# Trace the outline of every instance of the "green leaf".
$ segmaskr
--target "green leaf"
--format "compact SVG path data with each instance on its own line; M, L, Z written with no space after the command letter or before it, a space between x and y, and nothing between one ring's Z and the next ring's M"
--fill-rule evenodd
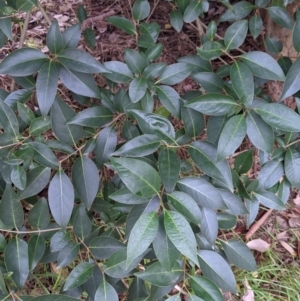
M124 187L110 195L109 194L109 198L115 201L120 203L127 204L131 205L131 204L135 205L138 204L142 204L149 201L149 198L144 198L132 193L127 187Z
M221 133L218 144L217 157L218 161L222 160L232 155L236 149L240 146L246 135L247 128L245 115L241 114L230 118L225 125Z
M34 141L35 142L30 142L34 149L34 155L33 159L40 164L44 166L49 167L53 169L57 169L59 166L59 162L58 160L50 148L44 144L43 143Z
M140 256L147 249L154 239L157 233L158 229L158 223L157 212L151 212L142 215L135 224L131 231L128 242L127 251L127 259L126 263L127 269L136 257Z
M156 136L161 139L166 141L172 143L174 138L175 138L175 131L172 124L171 123L168 119L162 116L156 114L148 113L138 110L130 110L130 113L132 113L137 121L140 128L144 133L145 134L151 134Z
M151 197L159 194L161 182L159 175L155 169L147 163L136 159L128 158L111 158L111 161L119 175L121 179L130 191L143 197Z
M11 108L1 99L0 100L0 116L1 124L5 132L18 139L19 135L19 124L17 119L16 116Z
M55 252L62 250L64 247L68 245L70 238L70 233L62 231L57 231L52 237L50 243L50 250L52 253Z
M180 118L180 106L181 108L180 98L179 94L171 87L165 85L161 85L157 87L157 96L163 105L167 110L178 118Z
M90 127L97 128L99 128L105 125L111 121L113 117L113 114L107 109L101 106L93 106L81 111L68 122L68 126L73 124Z
M44 198L40 198L30 211L28 215L28 223L33 227L39 229L45 229L48 225L50 221L50 215L48 205L48 201Z
M147 82L142 78L136 78L130 83L129 88L129 96L132 102L135 103L141 100L144 96L147 90Z
M265 40L268 53L275 55L277 55L282 51L283 47L283 46L282 42L275 38L271 38L267 35Z
M193 232L189 224L185 218L180 214L176 212L165 210L164 213L164 226L168 237L172 242L177 249L185 256L191 260L197 265L199 265L196 253L196 240Z
M172 10L170 14L170 22L172 26L177 32L181 32L181 31L183 27L183 16L180 10Z
M254 95L254 81L253 76L249 68L244 64L240 62L235 61L232 66L230 70L230 76L233 88L241 101L241 102L245 103L246 106L252 103L252 102Z
M182 107L181 110L181 117L184 124L185 133L190 137L195 137L201 134L203 131L205 127L205 122L203 114L187 107Z
M163 47L162 43L158 43L153 45L146 50L145 54L149 61L153 61L155 60L161 55Z
M29 129L29 131L31 136L37 136L45 132L50 129L51 129L51 121L49 116L43 116L35 118L30 124Z
M284 163L285 174L288 180L292 185L294 187L298 189L300 189L300 157L299 152L292 148L292 147L288 147L286 151Z
M0 64L0 74L6 74L12 76L27 76L35 73L43 66L47 59L47 57L40 51L36 49L32 48L21 48L6 56Z
M194 68L190 65L185 63L176 63L166 67L166 68L160 76L157 81L156 84L160 83L161 84L169 85L173 85L178 83L182 81L187 77L189 76L193 69Z
M205 277L201 276L190 276L190 280L191 286L196 295L206 299L203 300L210 301L224 301L224 299L218 287L211 281Z
M273 21L282 27L290 29L294 28L293 27L293 22L290 16L286 10L281 7L277 6L271 6L266 9L267 10L270 17Z
M4 36L5 35L8 39L13 40L12 31L12 25L11 27L12 19L9 17L3 17L3 13L1 13L0 25L0 29ZM3 9L7 8L7 6L3 6L5 7L1 10L3 11Z
M279 185L279 186L277 194L278 196L284 204L286 204L290 196L290 190L291 186L288 181L284 179Z
M255 0L255 6L261 8L265 7L269 4L269 0Z
M211 177L220 182L231 191L233 190L232 178L230 168L226 160L224 160L217 162L217 152L216 147L212 144L208 142L201 141L197 141L192 143L189 147L189 152L193 160L200 169L206 174Z
M228 230L232 229L236 226L237 222L237 217L234 215L233 215L226 213L217 213L218 228L222 230Z
M73 225L74 234L78 237L82 239L82 240L88 236L91 232L92 228L92 223L89 217L83 204L80 204L78 209L76 215L74 216Z
M4 254L4 259L6 268L8 272L12 272L11 278L12 278L16 285L19 290L23 289L29 273L29 265L28 250L28 246L26 242L18 238L15 238L10 241L5 249Z
M79 253L80 249L80 245L74 242L70 242L72 243L69 243L60 250L57 259L57 268L60 268L68 266L69 264L75 260Z
M177 183L178 187L184 192L191 196L195 200L199 206L204 206L215 210L222 209L227 209L227 208L220 194L216 188L208 182L201 178L191 177L181 178Z
M160 173L161 178L164 186L167 193L171 193L173 190L176 184L180 171L180 167L181 165L180 160L175 152L169 148L166 148L159 153L158 161L158 165Z
M157 151L160 145L160 139L154 135L146 134L134 138L129 141L126 143L120 148L112 154L113 156L132 157L143 157L151 154Z
M24 190L26 186L27 178L26 173L24 167L20 165L15 165L17 166L13 166L11 173L11 179L12 183L19 189L22 190Z
M110 62L105 62L104 65L105 68L112 72L113 73L108 73L104 74L105 77L110 80L116 83L127 83L133 79L133 77L132 73L125 63L116 61L108 61ZM138 66L137 69L139 66L138 64Z
M57 54L60 53L64 46L64 45L63 37L60 31L58 21L55 19L54 19L48 31L46 38L46 42L47 46L49 49L53 54Z
M38 166L31 170L27 175L27 185L25 189L19 193L19 198L21 199L25 199L30 197L36 195L44 189L48 183L50 178L51 170L50 168L42 166Z
M267 191L260 191L258 192L254 192L254 195L257 200L265 206L276 210L281 210L285 208L284 204L274 193Z
M264 121L273 127L284 131L291 132L300 132L300 115L291 109L284 105L276 103L265 103L254 109L262 118Z
M245 243L239 240L231 240L229 241L221 241L222 246L227 257L230 261L232 263L238 267L244 270L251 271L255 271L257 267L256 266L256 262L254 257L252 253Z
M135 277L132 282L130 286L128 291L127 298L128 301L133 300L137 300L137 299L141 301L142 300L138 298L147 297L147 289L145 284L144 281L136 277Z
M92 276L94 268L94 264L86 262L81 262L73 269L66 280L65 285L64 283L63 291L66 291L79 286L84 283Z
M20 117L26 124L30 124L35 118L35 116L33 112L32 112L30 108L29 108L23 104L19 102L17 102L17 109Z
M224 81L222 79L218 74L211 72L198 72L196 73L192 73L191 78L195 81L202 86L202 88L208 92L215 93L219 93L223 92L224 85Z
M300 64L300 59L297 59L292 65L289 70L286 76L286 80L285 80L283 88L281 98L280 96L280 101L281 101L299 91L300 89L299 84L300 86L300 70L299 72Z
M64 45L64 49L76 48L77 47L80 40L81 34L81 25L78 23L67 28L62 34Z
M118 301L119 299L118 295L114 287L107 282L104 280L100 285L96 292L94 299L94 301Z
M119 28L128 34L134 35L135 33L136 35L136 30L134 24L130 21L127 19L123 17L116 16L113 16L106 18L106 21Z
M271 57L271 56L264 52L258 51L253 51L245 54L241 55L241 58L243 61L255 76L265 79L270 80L276 80L283 81L285 80L285 76L281 68L275 59Z
M237 215L241 215L246 214L248 213L247 209L244 204L243 200L235 194L225 189L218 189L218 190L222 197L225 203L228 208L230 214Z
M299 54L300 50L300 18L297 18L294 25L293 30L293 45L295 49Z
M263 22L261 16L257 14L256 14L250 18L249 23L249 30L255 40L258 36L259 36L262 30L263 26Z
M111 71L109 71L97 60L91 55L88 53L84 51L78 50L80 49L68 49L59 53L58 57L57 57L61 64L65 66L67 68L78 72L85 73L108 73Z
M84 202L87 209L89 210L98 192L99 184L100 186L100 180L98 170L94 162L90 159L84 156L80 156L75 162L72 168L72 179L74 187L80 199Z
M168 237L164 227L163 216L162 214L159 218L159 226L157 234L154 240L153 241L153 249L157 258L162 265L166 269L170 271L175 264L179 258L181 254L180 253L173 244Z
M196 20L201 13L203 12L203 9L202 2L198 1L191 1L184 11L183 18L184 22L189 23L190 23Z
M178 58L177 61L189 64L193 66L193 73L198 72L210 72L212 71L212 67L210 62L209 61L204 59L198 55L194 54L195 55L191 54L193 55L189 55L182 57Z
M77 298L73 298L66 295L60 295L50 294L52 295L47 295L36 297L30 300L31 301L62 301L74 301L78 300Z
M217 145L222 130L224 126L229 119L226 115L222 115L224 116L210 116L210 117L207 124L207 140L215 145Z
M68 68L62 65L60 65L59 72L59 76L63 84L70 90L80 95L86 96L89 97L100 98L99 90L92 75L83 73L68 69Z
M268 153L270 153L273 151L274 141L274 133L272 127L265 123L264 121L259 115L252 111L249 111L246 118L247 126L247 134L252 144L258 148L259 149Z
M148 1L149 0L139 0L135 2L132 8L132 13L133 17L136 21L140 21L146 18L147 18L150 13L150 5Z
M222 44L216 41L207 41L199 48L197 48L197 52L203 59L208 60L213 60L217 58L222 54L222 50L224 47Z
M165 64L167 63L155 63L148 65L144 70L142 76L147 80L156 78L161 75L161 74L165 69L167 65Z
M217 216L214 210L204 207L200 207L201 218L200 222L200 226L201 232L209 244L212 246L214 245L217 238L218 232L218 223Z
M272 160L263 165L263 166L260 171L257 178L258 182L258 185L257 190L266 189L270 188L278 182L279 182L282 177L284 173L283 165L282 162L276 160Z
M199 260L202 272L204 276L208 278L212 281L219 287L223 290L233 292L231 293L236 293L236 284L234 276L228 264L223 257L222 257L217 253L213 251L206 250L198 251Z
M101 168L103 168L103 165L108 162L110 157L114 151L116 147L117 143L117 133L114 128L110 126L103 129L97 139L96 144L95 153L95 157L97 165Z
M114 253L120 250L126 249L126 245L124 244L112 237L104 237L100 236L93 239L89 246L89 248L91 252L97 259L102 260L107 259Z
M68 124L68 123L76 114L70 106L69 106L63 101L58 97L56 97L54 102L51 108L50 116L51 120L52 129L56 137L63 142L69 145L73 145L77 143L80 138L82 134L82 127L78 125Z
M175 264L170 271L166 270L161 264L160 262L156 262L150 266L144 271L137 273L133 274L137 277L147 281L153 285L160 286L164 286L175 285L179 279L183 271L177 262Z
M23 207L17 195L14 190L10 184L6 184L6 185L2 198L0 205L0 217L1 221L9 227L17 229L23 225L24 219Z
M147 65L147 60L140 54L136 51L132 49L125 49L124 54L124 59L126 63L127 64L123 67L127 66L133 73L138 74L142 74L143 71ZM129 75L130 77L133 75ZM130 71L129 74L131 74Z
M222 15L219 20L219 22L233 22L244 18L251 13L251 12L255 7L254 5L246 1L239 1L233 5L232 6L232 7L227 9ZM224 2L225 3L228 1Z
M40 235L32 235L30 239L29 240L28 245L29 263L29 267L30 271L32 271L40 261L44 254L46 249L46 242L44 238Z
M74 202L74 190L71 182L68 176L60 169L55 175L52 179L50 183L48 192L49 200L49 205L52 215L57 223L59 225L63 228L66 228L71 216L73 208Z
M253 153L254 149L252 148L248 150L247 151L240 154L236 157L234 163L234 167L237 173L241 174L246 173L249 171L252 166L253 160Z
M237 48L242 45L246 37L246 36L248 29L248 21L246 20L239 20L228 27L225 33L224 40L226 51Z
M83 32L84 39L89 46L93 49L95 48L96 44L96 35L93 29L89 28L86 28Z

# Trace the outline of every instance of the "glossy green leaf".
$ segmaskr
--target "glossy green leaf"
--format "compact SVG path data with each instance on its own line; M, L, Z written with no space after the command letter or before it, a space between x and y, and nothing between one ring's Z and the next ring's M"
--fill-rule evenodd
M23 225L24 219L23 207L18 197L13 188L10 184L6 184L6 185L2 198L0 205L0 217L1 221L9 227L16 228L18 228L17 229Z
M157 96L158 98L166 109L171 113L177 117L180 118L180 106L181 106L179 94L171 87L163 85L161 85L157 87Z
M148 65L143 72L143 78L147 79L145 80L157 78L165 69L167 65L165 64L167 63L155 63Z
M90 28L86 28L83 32L84 39L89 46L93 49L95 48L96 44L96 35L94 30Z
M137 273L133 274L137 277L147 281L154 285L159 286L164 286L175 285L183 271L180 267L178 263L176 263L170 271L166 270L161 264L160 262L155 262L144 271Z
M190 23L196 20L198 17L203 11L202 2L198 1L191 1L184 11L183 18L184 22L189 23Z
M31 170L27 175L27 185L25 189L19 193L19 198L21 199L25 199L30 197L36 195L44 189L48 183L50 178L51 170L50 168L42 166L38 166Z
M99 128L105 125L111 121L113 117L113 114L107 109L101 106L94 106L86 109L80 112L71 119L68 123L68 125L73 125L73 124L90 127L97 128Z
M180 214L176 212L165 210L164 213L164 226L168 237L172 242L177 249L185 256L191 260L198 266L198 261L196 253L196 240L193 232L189 224L185 218Z
M129 96L132 102L135 103L141 100L144 96L146 92L147 88L147 82L142 78L136 78L130 83L129 88Z
M218 287L211 281L205 277L201 276L191 276L190 279L191 286L196 295L206 299L203 300L212 301L224 301L224 299Z
M240 215L247 214L248 212L243 201L240 197L233 193L225 189L218 189L218 190L222 197L225 203L228 208L230 214L236 215Z
M91 263L85 262L81 262L73 269L66 280L65 285L64 283L63 291L66 291L79 286L85 282L90 278L93 273L94 265Z
M205 127L205 122L204 117L202 113L190 108L186 107L182 107L181 110L181 117L185 127L185 133L190 137L195 137L201 134L203 131Z
M136 259L140 255L147 249L154 239L157 233L158 229L158 223L157 212L147 213L142 215L138 220L132 229L129 237L127 249L127 258L126 265L128 268L135 258Z
M223 80L222 79L218 74L211 72L199 72L195 73L192 73L191 78L196 81L196 82L202 86L202 88L208 92L215 93L219 93L223 92L224 84Z
M246 20L241 20L237 21L227 28L226 33L225 31L224 41L226 49L227 50L238 48L240 46L241 46L244 41L245 40L248 29L248 21Z
M44 198L40 198L30 211L28 215L28 223L33 227L39 229L43 229L47 227L50 221L50 216L48 204L47 200Z
M229 241L221 241L222 246L226 255L230 261L231 262L238 267L244 270L253 271L257 270L256 269L256 262L254 257L252 253L245 243L241 242L243 241L235 240L231 240Z
M290 16L286 10L281 7L277 6L271 6L267 8L267 10L269 15L273 21L282 27L290 29L294 28L293 27L293 22Z
M130 191L143 197L150 197L160 193L159 192L161 182L160 177L156 170L151 166L149 164L139 160L130 158L111 158L111 161L119 175L121 179Z
M161 54L162 53L163 45L162 43L157 43L148 48L145 53L146 57L151 61L153 61L157 59Z
M74 217L73 222L73 230L75 235L83 240L85 238L91 233L92 227L92 223L89 217L83 204L81 204Z
M283 81L285 80L285 76L281 68L274 58L271 57L271 56L264 52L258 51L253 51L242 55L241 58L254 75L264 79L271 80L276 80Z
M23 190L24 190L26 186L27 178L26 173L23 167L24 166L18 165L14 166L13 167L11 173L11 181L18 189Z
M134 138L130 140L126 143L120 148L112 154L113 156L132 157L143 157L153 153L157 151L160 145L160 139L154 135L146 134Z
M80 40L81 34L81 27L79 23L77 23L67 28L62 34L64 45L64 49L76 48Z
M212 71L212 67L210 62L209 61L204 59L201 56L194 54L190 55L189 55L178 58L177 61L189 64L193 66L193 72L191 73L200 72L210 72Z
M76 259L80 250L80 245L74 242L70 242L60 250L57 259L57 268L60 268L68 266L68 265Z
M26 106L23 104L19 102L17 102L17 109L20 117L26 124L30 124L35 118L35 116L31 109Z
M264 121L259 115L252 111L249 111L246 118L247 126L247 134L251 142L255 146L259 149L264 151L268 153L271 153L273 149L274 141L274 133L272 127L270 126L266 123Z
M0 100L0 118L2 126L5 131L6 132L17 139L19 136L19 124L17 119L16 116L11 108L1 99Z
M282 51L283 47L283 46L282 42L275 38L274 37L272 38L267 35L265 39L265 41L268 53L275 55L277 55Z
M270 188L278 182L282 177L284 173L284 170L282 162L276 160L272 160L263 165L259 173L257 178L258 182L258 186L257 189L261 190Z
M140 21L146 18L147 18L150 13L150 5L148 1L149 0L139 0L135 2L132 8L132 12L133 16L136 21Z
M200 206L202 206L217 210L218 209L225 209L227 208L220 194L216 188L204 179L195 177L188 177L180 179L177 183L178 187L184 192L191 196L196 202Z
M29 240L28 245L29 265L29 270L32 271L36 266L39 262L43 256L46 249L46 242L44 238L42 236L38 235L32 235Z
M230 118L225 115L221 116L210 116L210 117L207 124L207 140L215 145L217 145L222 130L224 126L229 119Z
M207 41L199 48L197 48L197 52L203 59L208 60L213 60L217 58L222 54L222 50L224 47L222 44L216 41Z
M33 146L34 151L34 155L33 159L40 164L44 166L56 169L59 167L59 161L49 147L44 144L43 143L34 141L34 142L29 143Z
M180 170L180 160L175 152L170 149L171 148L166 148L159 153L158 161L158 165L160 173L160 176L162 180L164 186L167 193L171 193L173 190L177 182Z
M47 46L49 49L53 54L57 54L60 53L64 46L63 36L62 35L60 31L59 26L57 19L54 19L48 31L46 38L46 42Z
M192 71L193 67L191 65L184 63L176 63L166 67L166 68L163 72L159 77L156 83L157 84L158 83L168 85L173 85L178 83L182 81L187 77L189 76Z
M276 210L282 210L285 208L284 204L274 193L267 191L258 191L260 192L255 192L254 195L257 200L265 206Z
M110 71L112 72L104 74L106 78L116 83L127 83L133 79L133 77L132 73L125 63L116 61L110 61L104 63L104 67ZM140 70L141 66L140 67L141 62L139 62L139 64L137 68L140 68L137 70Z
M80 198L85 204L86 208L89 210L98 192L98 189L100 184L100 180L98 170L94 162L90 159L84 156L80 156L75 162L72 168L72 179L74 187L77 193Z
M29 129L30 135L35 136L39 135L50 129L51 129L51 121L49 116L42 116L34 119L30 124Z
M246 135L247 127L245 114L241 115L238 115L230 118L225 125L221 133L218 144L217 155L217 160L219 161L224 159L233 154L236 149L240 146Z
M261 116L264 121L273 127L284 131L291 132L300 132L300 115L291 109L284 105L276 103L266 103L268 104L263 104L254 110Z
M252 166L253 160L253 148L248 150L247 151L240 154L236 157L234 163L234 167L237 173L243 174L248 172Z
M246 1L238 1L238 2L232 5L232 7L227 9L221 16L219 20L219 22L231 22L236 21L242 19L251 13L251 12L254 8L254 5ZM224 3L226 3L225 0Z
M15 283L18 289L21 290L25 284L29 273L29 264L28 251L28 247L27 243L19 238L15 238L10 241L5 249L4 254L4 258L5 264L7 271L12 272L11 277Z
M262 30L263 26L263 22L261 16L257 14L256 14L250 18L249 23L249 30L255 40L258 36L259 36Z
M106 18L106 20L113 25L119 28L128 34L132 34L130 35L136 34L136 32L134 24L129 20L123 17L115 16L113 16Z
M117 202L125 204L142 204L149 201L149 198L144 198L135 194L134 194L126 187L124 187L109 196L109 198Z
M100 285L96 292L94 299L94 301L118 301L119 299L118 295L114 287L104 280Z
M284 165L285 174L288 180L292 185L294 187L298 189L300 189L300 157L299 152L295 151L297 150L290 147L288 148L287 148L285 156Z
M66 227L70 219L72 213L74 201L74 191L73 186L68 176L60 169L55 175L52 179L50 183L48 192L49 198L49 205L52 215L57 223L63 228Z
M298 91L300 90L299 86L300 84L300 70L299 72L300 64L300 59L297 59L292 65L289 70L286 76L286 80L285 80L283 88L281 98L280 96L280 101L281 101L297 92Z
M11 24L12 20L9 16L3 17L3 13L1 12L0 27L2 34L3 34L3 38L7 37L8 39L13 40L12 32L12 28ZM8 6L6 6L5 7L5 3L1 2L4 4L4 6L2 10L4 13L5 8L8 8ZM5 39L5 41L4 44L6 41ZM2 7L2 4L1 5Z
M297 18L294 25L293 30L293 45L295 49L299 54L300 50L300 18Z
M107 259L114 253L120 250L125 249L126 249L126 245L125 245L119 241L112 237L103 237L102 236L94 238L89 246L89 248L91 252L96 258L100 260Z
M174 29L178 32L180 32L182 30L183 24L183 17L182 13L178 10L172 10L170 13L170 22Z
M136 299L140 300L139 298L147 297L147 289L145 284L143 280L136 277L135 277L130 286L128 290L127 300L129 301L138 300Z
M217 214L218 228L222 230L228 230L232 229L236 226L237 222L237 217L234 215L230 215L232 214L219 212Z
M79 299L75 298L65 295L57 295L53 294L49 295L47 293L47 295L36 297L30 300L31 301L75 301Z
M235 293L236 291L236 284L234 276L228 264L223 257L222 257L217 253L213 251L206 250L198 251L199 260L201 268L203 275L213 281L217 286L226 291L229 291Z
M51 237L50 244L50 250L53 254L53 252L61 251L64 247L68 245L70 238L70 233L62 231L58 231Z
M216 147L212 144L208 142L201 141L197 141L192 143L189 147L189 152L193 160L196 164L204 173L225 185L231 191L233 191L233 188L231 172L228 164L226 160L224 160L217 162L217 151Z
M27 76L35 73L43 66L47 59L47 57L40 51L36 49L32 48L22 48L13 52L9 55L1 62L0 67L0 74L6 74L12 76Z
M80 138L82 134L82 127L78 125L74 124L67 124L76 114L70 106L69 106L63 101L59 98L57 96L51 108L50 116L51 120L52 129L56 137L63 142L69 145L75 145Z

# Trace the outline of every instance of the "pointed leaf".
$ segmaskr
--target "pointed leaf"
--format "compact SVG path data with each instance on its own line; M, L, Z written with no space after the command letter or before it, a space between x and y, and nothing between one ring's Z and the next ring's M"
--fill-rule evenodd
M157 96L158 98L166 109L171 113L177 117L180 118L180 106L181 106L179 94L172 88L168 86L162 85L161 85L157 87Z
M259 36L262 30L263 26L263 22L261 16L260 16L256 14L250 18L249 23L249 30L255 40L258 36Z
M241 199L235 194L225 189L218 189L225 203L229 210L229 213L235 215L240 215L247 214L248 212L242 199Z
M57 268L60 268L68 266L69 264L75 260L79 253L80 249L80 245L74 242L70 242L72 243L69 243L60 250L57 259Z
M136 78L130 83L129 88L129 96L132 102L135 103L141 100L144 96L147 90L147 83L145 79L141 78Z
M271 6L267 8L267 10L269 15L274 22L278 24L282 27L290 29L294 28L293 27L293 22L290 16L287 11L283 8L278 6Z
M117 301L119 300L118 295L114 287L104 280L100 285L96 292L94 299L94 301Z
M132 34L130 35L136 34L136 32L135 27L133 23L127 19L123 17L116 16L113 16L106 18L106 22L107 21L117 27L121 29L128 34Z
M35 118L30 124L29 129L29 131L31 136L37 136L45 132L50 129L51 129L51 121L49 116L43 116Z
M32 271L40 261L43 256L46 249L46 242L44 238L40 235L33 235L29 240L28 245L29 263L29 267L30 271Z
M285 156L284 164L285 174L288 180L292 185L294 187L298 189L300 189L300 157L299 152L294 149L290 147L288 147Z
M23 167L24 166L18 165L14 166L13 167L11 173L11 180L14 185L19 189L22 190L24 190L26 186L27 178L26 173Z
M125 204L134 204L132 205L142 204L149 201L149 198L144 198L132 193L127 187L124 187L110 195L109 194L109 198L117 202Z
M74 217L73 222L73 230L75 235L83 240L85 238L91 233L92 227L92 223L89 217L83 204L80 204L76 214Z
M47 200L44 198L40 198L30 211L28 215L28 223L33 227L39 229L43 229L47 227L50 221L50 216L48 204Z
M124 59L126 63L126 65L124 66L124 70L125 70L125 66L128 67L133 73L138 74L142 74L142 73L145 68L147 64L147 60L139 53L136 51L132 49L125 49L124 54ZM129 77L132 77L132 74L131 76L129 71L128 73Z
M48 31L46 38L46 42L47 46L49 49L53 54L57 54L63 49L64 43L62 35L60 31L58 21L55 19L54 19Z
M0 116L1 124L3 128L5 131L6 132L17 139L19 136L19 124L17 119L16 116L11 108L1 99L0 100Z
M208 92L215 93L222 93L223 91L224 86L224 82L221 77L217 74L212 72L195 72L197 73L192 73L191 78L195 81L202 86L202 88Z
M285 208L284 204L276 195L271 192L267 191L260 191L254 193L255 198L265 206L276 210L282 210Z
M252 166L253 162L253 153L254 149L252 148L247 151L240 154L236 157L234 163L234 167L237 173L243 174L248 172Z
M126 245L124 244L112 237L104 237L100 236L93 239L89 246L89 248L91 252L97 259L102 260L107 259L114 253L120 250L125 249L126 249Z
M196 20L198 17L203 11L203 9L202 2L196 1L191 1L187 7L186 8L183 15L184 22L189 23L190 23Z
M59 166L59 162L58 160L50 148L44 144L43 143L34 141L34 142L29 143L33 146L34 152L34 154L33 159L41 165L49 167L53 169L57 169Z
M246 20L239 20L228 27L225 33L224 40L226 51L232 49L238 48L244 41L245 40L248 29L248 21Z
M105 77L113 82L118 83L126 83L132 80L133 78L132 72L130 70L125 63L116 61L110 61L104 63L104 67L108 70L112 72L104 74ZM141 68L141 66L138 66L138 68Z
M185 63L177 63L167 66L163 73L162 73L158 79L157 83L168 85L173 85L178 83L182 81L187 77L189 76L193 69L194 68L190 65Z
M62 34L64 45L64 49L75 48L76 48L80 40L81 32L81 27L79 23L75 24L66 29Z
M178 10L172 10L170 14L170 22L173 28L178 32L180 32L182 30L183 24L183 17L182 13Z
M150 13L150 5L148 1L149 0L139 0L135 2L132 8L132 11L133 17L136 21L140 21L146 18L147 18Z
M200 207L201 219L200 226L201 232L209 243L214 246L218 233L218 223L217 216L214 210L204 207Z

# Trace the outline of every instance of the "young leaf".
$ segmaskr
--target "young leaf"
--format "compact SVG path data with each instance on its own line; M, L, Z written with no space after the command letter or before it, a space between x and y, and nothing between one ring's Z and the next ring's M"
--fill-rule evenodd
M240 146L246 135L247 128L245 114L235 116L230 118L228 122L225 125L221 133L218 144L217 157L218 161L222 160L233 154L236 149Z
M146 50L145 54L149 61L153 61L157 59L161 54L162 53L163 45L160 43L158 43L153 45Z
M52 214L55 220L62 228L66 228L71 216L73 208L74 200L74 190L71 182L68 176L60 169L55 175L52 179L50 183L48 192L49 200L49 206Z
M94 301L117 301L119 300L118 295L116 291L112 285L110 285L104 278L104 280L100 285L96 292L94 299Z
M286 151L284 163L284 167L286 176L288 180L292 185L294 187L298 189L300 189L300 167L299 169L300 163L300 159L299 152L298 152L294 149L290 147L286 149Z
M193 69L193 68L190 64L182 63L176 63L166 67L166 68L160 76L157 81L156 84L160 83L161 84L169 85L173 85L178 83L182 81L187 77L189 76Z
M228 27L225 33L224 40L226 51L237 48L244 42L248 29L248 21L246 20L239 20Z
M161 181L159 175L155 169L147 163L136 159L128 158L111 158L111 161L119 175L121 179L130 191L143 197L151 197L158 194L160 189Z
M46 42L47 46L49 49L53 54L57 54L60 53L63 48L64 44L63 37L60 31L58 21L55 19L54 19L48 31L46 38Z
M170 149L171 148L166 148L160 152L158 159L158 165L160 173L161 178L164 186L167 193L171 193L173 190L177 182L180 170L180 164L181 166L180 160L175 152Z
M22 290L28 277L29 271L28 247L27 243L19 238L15 238L10 241L6 247L4 253L4 260L7 271L13 273L11 276L16 285L19 290Z
M80 156L75 162L72 168L72 180L76 191L81 200L85 203L86 208L89 210L98 192L98 189L100 184L100 180L98 170L94 162L90 159L84 156Z
M126 266L129 267L133 260L141 254L147 249L154 239L157 233L158 229L158 223L157 212L147 213L142 215L138 220L132 229L129 237L127 249L127 257Z
M32 271L40 261L44 254L46 249L46 242L44 238L40 235L32 235L30 239L29 240L28 244L29 264L29 270Z
M127 19L123 17L116 16L113 16L106 18L106 21L110 23L119 28L125 32L132 35L136 34L136 30L134 24L130 21Z
M236 282L233 274L228 264L223 257L222 257L217 253L213 251L206 250L198 251L199 260L202 272L204 276L208 278L212 281L223 290L228 291L235 293L236 291Z
M176 212L165 210L164 213L164 226L167 234L169 238L177 249L185 256L191 260L198 266L198 261L196 253L196 240L193 232L189 224L184 217L180 214Z

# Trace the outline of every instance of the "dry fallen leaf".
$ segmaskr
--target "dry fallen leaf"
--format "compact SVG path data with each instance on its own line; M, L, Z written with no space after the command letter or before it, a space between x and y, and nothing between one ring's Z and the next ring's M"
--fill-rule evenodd
M255 239L248 242L247 245L250 249L255 250L261 252L265 252L269 249L271 245L265 241L261 239Z
M280 241L281 245L294 257L297 255L295 251L289 244L284 241Z
M290 227L295 228L296 228L300 227L300 217L293 217L289 219L289 223Z
M288 240L290 236L288 232L289 231L284 231L282 232L277 234L276 236L277 240L281 240L284 241Z
M294 204L298 206L300 206L300 193L296 194L298 195L293 199Z
M246 278L244 281L244 285L246 289L246 291L242 298L242 301L252 301L256 300L254 298L254 293L247 280Z

